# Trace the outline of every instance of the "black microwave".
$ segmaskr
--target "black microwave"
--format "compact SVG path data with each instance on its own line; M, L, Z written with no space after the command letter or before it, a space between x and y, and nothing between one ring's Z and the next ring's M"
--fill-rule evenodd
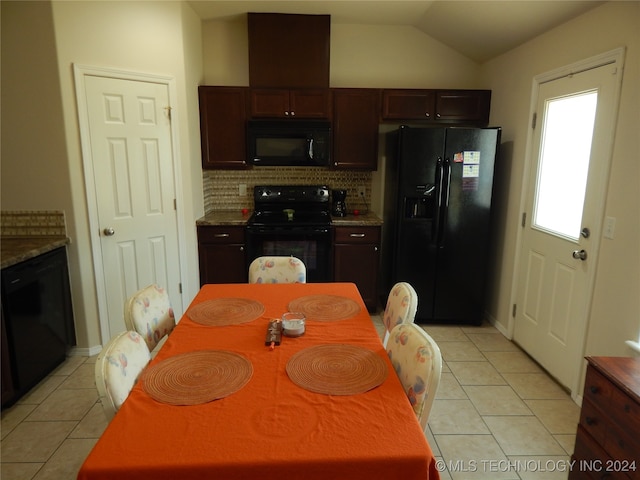
M251 120L247 122L248 159L250 164L258 166L329 166L331 146L331 129L329 121L315 121L293 120L272 121Z

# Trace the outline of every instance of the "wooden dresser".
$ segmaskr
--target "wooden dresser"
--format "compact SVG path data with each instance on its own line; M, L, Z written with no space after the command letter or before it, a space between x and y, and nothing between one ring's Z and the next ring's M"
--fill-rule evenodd
M569 479L640 479L640 358L614 357L587 357L588 364L581 412L574 451L572 458L575 462L572 466Z

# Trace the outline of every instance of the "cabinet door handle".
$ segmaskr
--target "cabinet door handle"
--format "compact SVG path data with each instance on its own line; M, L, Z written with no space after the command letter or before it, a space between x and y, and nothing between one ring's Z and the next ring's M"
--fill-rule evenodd
M363 233L352 233L351 232L350 237L359 238L364 238L365 236L365 234Z
M240 248L240 251L244 251L244 247L242 245Z
M225 238L231 236L227 233L219 233L214 235L217 238Z

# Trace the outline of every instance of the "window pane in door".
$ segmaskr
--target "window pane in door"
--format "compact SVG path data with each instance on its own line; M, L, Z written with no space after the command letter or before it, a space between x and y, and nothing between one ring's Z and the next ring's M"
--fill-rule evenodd
M566 237L577 240L580 234L581 224L597 102L597 90L546 101L544 122L541 140L537 188L535 202L533 225L538 228Z

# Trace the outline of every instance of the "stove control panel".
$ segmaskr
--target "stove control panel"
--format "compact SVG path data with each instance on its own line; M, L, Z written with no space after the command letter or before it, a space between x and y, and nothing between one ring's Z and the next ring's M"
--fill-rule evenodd
M290 185L286 186L254 186L254 199L257 203L274 202L291 202L295 203L306 202L329 202L329 188L325 186L295 185Z

